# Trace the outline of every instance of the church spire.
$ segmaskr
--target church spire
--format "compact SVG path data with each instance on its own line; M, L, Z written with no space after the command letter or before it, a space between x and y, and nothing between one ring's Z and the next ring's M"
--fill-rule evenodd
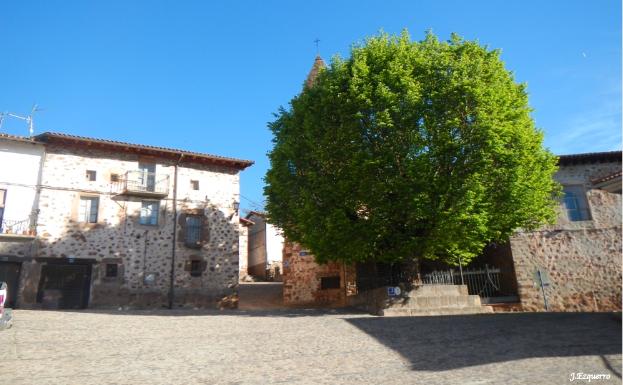
M314 83L319 73L322 69L326 68L326 65L322 58L318 55L317 55L315 59L314 63L309 73L305 83L305 87L311 87Z

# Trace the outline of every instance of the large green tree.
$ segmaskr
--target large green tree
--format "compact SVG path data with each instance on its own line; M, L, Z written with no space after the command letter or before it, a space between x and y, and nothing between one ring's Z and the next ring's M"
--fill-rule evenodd
M449 41L440 41L430 32L423 41L413 42L406 31L399 36L381 34L353 47L349 59L334 58L326 69L320 71L315 81L292 100L289 109L281 109L270 126L274 136L274 147L269 154L271 166L266 176L267 211L272 222L282 228L286 236L310 249L319 261L373 261L394 262L414 258L440 259L455 265L460 257L464 263L480 253L488 242L506 240L517 228L532 229L554 219L558 185L551 179L556 169L556 157L543 147L543 133L534 126L525 85L517 83L500 58L500 52L453 35Z

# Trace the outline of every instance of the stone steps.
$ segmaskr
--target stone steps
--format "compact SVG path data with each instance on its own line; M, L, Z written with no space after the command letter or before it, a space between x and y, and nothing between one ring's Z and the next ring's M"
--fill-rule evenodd
M387 316L420 316L443 315L493 313L491 306L482 306L479 295L468 295L467 285L424 285L416 288L405 294L399 298L389 298L381 310L380 308L377 314Z
M482 314L493 313L493 311L490 306L479 306L477 307L449 308L425 309L395 308L390 308L382 310L382 314L378 315L389 316L427 316L450 315Z
M420 297L445 296L457 296L468 295L467 285L422 285L410 291L407 295L411 298Z
M474 307L481 306L481 302L479 296L475 295L451 296L446 295L442 296L431 296L409 297L401 301L392 303L392 307L401 308L427 309L432 308L459 307Z

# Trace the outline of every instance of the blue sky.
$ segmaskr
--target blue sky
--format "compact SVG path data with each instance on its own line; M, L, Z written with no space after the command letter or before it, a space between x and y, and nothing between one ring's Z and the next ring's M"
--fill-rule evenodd
M527 82L536 125L546 132L546 145L557 154L621 149L621 2L616 0L586 1L332 1L261 1L213 2L201 1L5 1L0 6L0 110L26 114L34 102L44 109L35 117L36 132L51 131L192 150L254 160L256 164L241 174L242 208L258 208L262 203L262 178L269 164L266 155L271 146L271 136L266 125L280 106L284 106L299 91L316 55L314 39L320 39L320 53L326 60L336 54L348 56L350 45L382 30L396 34L406 27L416 41L430 28L442 39L448 39L451 31L501 50L503 59L518 81ZM2 131L26 136L26 126L19 120L5 120Z

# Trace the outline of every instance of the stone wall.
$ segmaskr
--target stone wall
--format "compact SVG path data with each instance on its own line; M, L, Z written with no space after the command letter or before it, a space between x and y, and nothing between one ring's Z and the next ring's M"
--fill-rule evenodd
M40 237L37 254L38 261L25 264L24 286L21 295L23 305L34 305L41 264L46 263L44 258L63 258L93 261L90 306L117 306L122 305L155 307L167 305L171 276L172 257L175 253L174 272L175 306L196 306L235 305L238 277L239 218L234 203L238 201L239 191L238 170L217 166L183 163L178 167L177 220L174 216L173 200L174 164L157 158L140 158L136 155L115 153L92 149L82 149L48 146L44 162L37 231ZM137 170L139 161L156 164L157 176L169 175L168 196L158 199L160 206L157 225L145 225L138 223L142 201L154 199L134 196L120 196L111 191L111 174L123 175L127 170ZM77 215L81 196L99 196L98 223L79 223ZM189 246L185 242L185 219L186 214L201 215L204 226L199 244ZM106 277L106 264L117 264L118 277ZM96 181L88 181L85 176L86 170L96 170ZM200 182L197 191L192 187L191 180ZM173 245L174 229L177 239Z
M570 221L562 205L557 223L534 232L520 232L510 239L520 301L525 311L544 311L543 295L534 278L537 268L546 271L552 283L545 289L551 311L602 311L621 310L621 195L592 188L591 181L621 170L621 162L566 165L561 167L555 178L563 185L584 185L590 210L591 220L583 221Z
M331 262L326 264L319 264L315 262L314 256L297 244L285 241L284 245L283 262L283 286L284 304L300 306L320 306L339 307L348 305L348 296L356 293L348 291L354 288L356 276L354 266ZM321 287L323 278L334 278L339 276L339 287L325 289Z
M248 257L248 274L257 279L266 279L267 259L266 225L265 216L252 212L246 218L254 223L248 229L248 242L249 246Z
M239 262L238 266L239 272L239 280L242 281L248 274L248 241L249 237L248 232L248 226L241 223L239 227Z
M36 245L34 239L18 239L7 236L0 236L0 256L14 256L21 257L29 259L32 258Z

